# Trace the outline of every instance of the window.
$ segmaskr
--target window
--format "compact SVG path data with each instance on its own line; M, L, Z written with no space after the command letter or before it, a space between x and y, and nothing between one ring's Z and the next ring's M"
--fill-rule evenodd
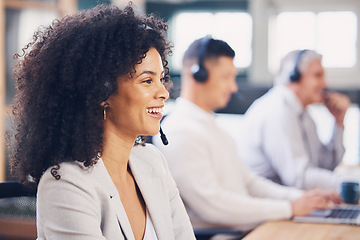
M285 12L281 13L275 18L270 20L269 29L269 68L272 73L276 72L281 58L287 53L292 50L305 48L310 49L314 49L323 55L323 66L329 68L350 68L355 67L356 63L357 19L356 14L350 11L337 11L327 12Z
M60 16L55 12L29 9L25 9L20 12L18 30L18 37L19 35L18 42L19 52L22 52L20 51L32 38L33 34L38 28L42 26L44 27L48 27L54 19L58 18Z
M173 70L180 71L182 58L184 52L191 43L195 40L209 34L214 38L220 39L226 41L234 50L236 54L234 61L235 66L238 68L246 68L250 65L252 52L251 50L252 30L252 19L249 13L241 12L181 12L174 16L173 23L172 40L174 44L173 55L171 63Z

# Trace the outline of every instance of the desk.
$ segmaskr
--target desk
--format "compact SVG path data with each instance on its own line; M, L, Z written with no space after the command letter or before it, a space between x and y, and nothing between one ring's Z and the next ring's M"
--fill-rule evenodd
M255 229L242 239L245 240L335 240L339 239L344 240L353 240L360 239L360 226L337 224L329 224L307 223L296 223L289 220L283 220L281 221L270 221L263 224Z
M10 239L15 240L25 240L36 239L37 235L36 224L36 219L34 218L13 218L7 217L9 218L0 217L0 239L2 240L6 240Z

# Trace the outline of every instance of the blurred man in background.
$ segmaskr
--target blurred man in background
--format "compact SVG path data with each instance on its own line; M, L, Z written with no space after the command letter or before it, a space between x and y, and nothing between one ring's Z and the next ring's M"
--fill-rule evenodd
M244 119L241 123L243 131L239 139L238 149L241 157L250 168L257 173L278 183L303 189L319 188L336 190L339 186L340 179L333 172L334 168L340 163L344 154L343 138L344 126L344 116L350 104L348 97L339 93L326 91L328 86L326 82L324 69L321 62L322 56L313 50L296 50L287 54L282 61L279 72L275 78L275 86L252 104L245 114ZM307 107L314 103L323 103L334 117L335 121L332 137L328 144L324 145L318 137L315 124L308 111Z

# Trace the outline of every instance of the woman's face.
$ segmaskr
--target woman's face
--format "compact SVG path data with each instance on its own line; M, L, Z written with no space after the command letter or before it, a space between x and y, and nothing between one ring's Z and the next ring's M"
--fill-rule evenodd
M136 73L132 77L128 75L120 76L118 79L118 91L107 100L109 107L107 112L106 127L110 128L120 136L128 136L133 138L139 135L156 135L159 131L160 125L160 121L162 117L162 110L164 106L164 101L170 96L163 84L164 70L160 55L155 48L150 48L142 62L135 66Z

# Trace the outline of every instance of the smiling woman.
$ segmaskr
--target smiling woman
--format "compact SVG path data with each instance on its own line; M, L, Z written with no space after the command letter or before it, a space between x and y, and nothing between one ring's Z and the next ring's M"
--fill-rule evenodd
M38 239L165 239L195 239L192 228L175 184L165 162L163 155L152 145L136 145L135 141L139 135L154 135L159 132L164 102L169 96L164 84L168 79L169 72L166 59L171 47L166 38L167 25L156 17L136 15L131 6L121 9L114 6L102 5L86 11L82 11L55 21L52 25L35 33L32 41L23 49L24 55L17 55L18 59L14 72L18 92L13 105L13 132L9 133L11 142L13 172L19 171L22 183L34 182L38 184L37 207L37 217Z

